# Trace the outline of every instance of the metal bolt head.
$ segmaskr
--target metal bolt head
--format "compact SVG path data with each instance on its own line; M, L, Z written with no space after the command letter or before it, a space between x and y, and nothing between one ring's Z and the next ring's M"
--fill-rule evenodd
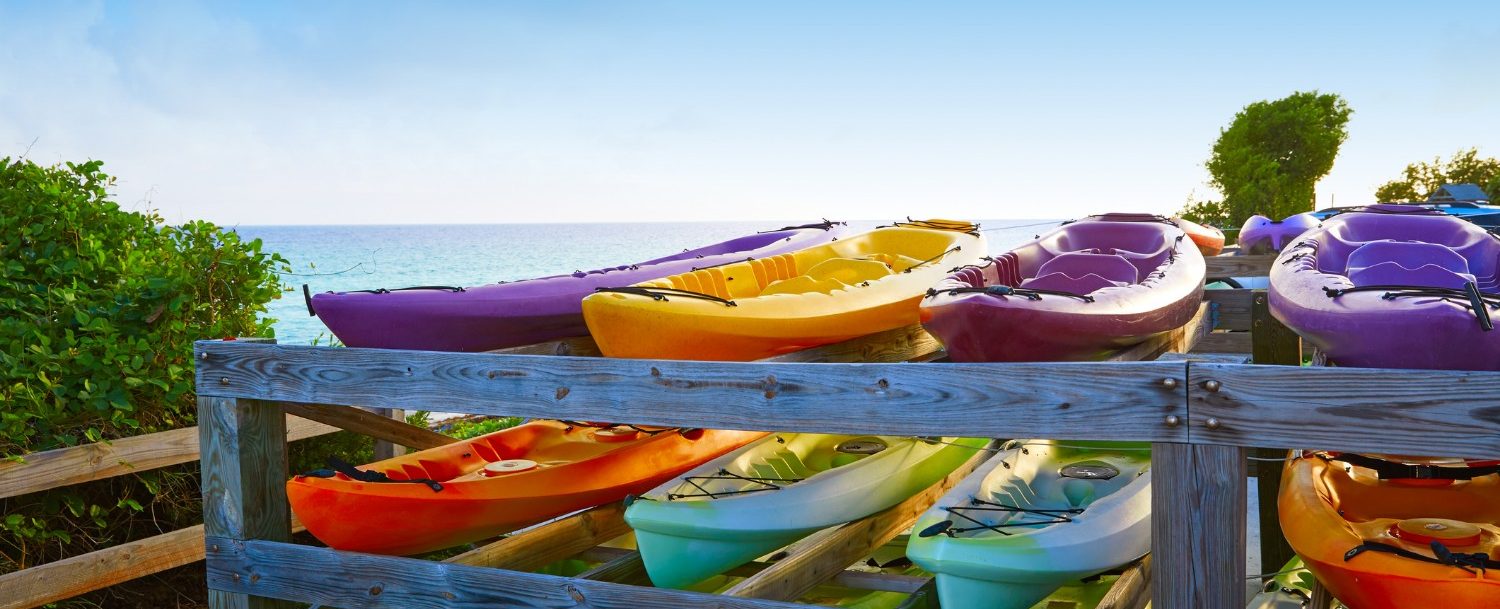
M1161 386L1169 390L1174 389L1178 386L1178 381L1174 378L1164 378L1159 381Z
M1180 425L1181 421L1179 417L1175 415L1169 415L1165 417L1164 423L1168 427L1174 428Z
M1216 380L1208 380L1203 383L1202 386L1207 392L1215 393L1219 391L1221 387L1221 383Z
M220 384L223 385L228 385L230 384L230 380L226 377L221 377L220 380Z
M1207 428L1211 430L1218 430L1221 426L1221 422L1217 418L1209 417L1205 423Z

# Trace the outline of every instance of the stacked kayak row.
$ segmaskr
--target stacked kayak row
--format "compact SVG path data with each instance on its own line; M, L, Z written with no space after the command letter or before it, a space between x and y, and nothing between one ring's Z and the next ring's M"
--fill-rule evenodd
M1198 311L1204 279L1204 253L1222 250L1222 232L1183 221L1143 214L1105 214L1069 223L1001 255L989 256L977 224L946 220L908 221L849 236L832 223L782 229L770 240L751 237L629 267L474 288L318 294L309 305L349 345L483 351L588 332L607 357L751 361L919 323L945 344L954 361L1091 360L1181 327ZM287 486L294 510L316 537L335 548L390 554L422 553L509 532L581 508L627 498L626 515L651 580L658 586L703 589L717 585L724 573L822 529L870 516L936 484L979 453L996 452L987 439L740 432L540 421L448 446L354 468L344 464L295 477ZM1082 580L1131 563L1149 550L1149 447L1139 444L1014 442L963 480L928 512L906 551L917 565L936 574L946 606L1027 609L1062 588L1082 602L1096 596Z

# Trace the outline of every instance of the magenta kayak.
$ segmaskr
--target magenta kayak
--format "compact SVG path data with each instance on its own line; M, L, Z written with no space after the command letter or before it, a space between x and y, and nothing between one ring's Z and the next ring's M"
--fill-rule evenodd
M929 291L922 308L923 326L944 344L954 361L1061 361L1093 359L1184 325L1197 313L1205 276L1205 261L1193 242L1169 219L1143 214L1108 214L1070 223L979 266L960 267Z
M484 351L588 334L581 312L581 300L598 288L623 286L732 262L777 255L825 243L843 234L843 222L825 222L761 232L639 263L583 272L472 287L429 286L323 293L310 296L308 306L346 346L449 351Z
M1241 254L1270 254L1279 252L1298 236L1319 225L1320 220L1310 212L1290 216L1281 220L1273 220L1263 215L1255 215L1246 220L1236 238Z
M1408 206L1376 205L1335 215L1285 249L1270 270L1269 304L1272 314L1325 354L1329 361L1342 366L1432 369L1500 370L1500 333L1494 333L1490 316L1500 305L1496 266L1500 256L1500 240L1474 224L1434 211Z

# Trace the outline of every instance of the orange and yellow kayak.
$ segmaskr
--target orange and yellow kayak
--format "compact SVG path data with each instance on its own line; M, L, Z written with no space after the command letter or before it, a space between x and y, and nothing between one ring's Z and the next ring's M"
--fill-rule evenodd
M1332 594L1351 609L1441 609L1500 607L1500 526L1500 474L1489 464L1386 458L1373 460L1325 453L1313 453L1288 461L1279 496L1280 523L1291 546ZM1449 480L1475 474L1472 479Z
M463 441L354 468L346 466L295 476L286 485L293 512L314 536L331 547L342 550L395 555L418 554L484 539L574 511L644 493L692 468L764 436L764 432L629 427L538 421Z
M1198 248L1202 256L1216 256L1222 252L1225 242L1225 237L1223 231L1211 226L1199 224L1176 216L1172 221L1185 232Z

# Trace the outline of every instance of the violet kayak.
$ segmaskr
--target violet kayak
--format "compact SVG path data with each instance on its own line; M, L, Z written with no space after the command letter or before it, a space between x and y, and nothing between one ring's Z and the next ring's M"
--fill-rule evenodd
M930 290L921 310L924 327L944 344L952 360L966 362L997 361L1070 361L1094 359L1185 325L1197 312L1205 279L1205 260L1192 240L1170 219L1144 214L1104 214L1068 224L981 265L960 267Z
M777 255L834 241L844 230L843 222L825 222L761 232L639 263L583 272L472 287L425 286L409 288L320 293L309 298L309 307L346 346L469 352L492 350L588 334L581 312L581 300L598 288L620 287L708 267Z
M1284 249L1270 272L1269 306L1272 314L1325 354L1329 361L1342 366L1429 369L1500 370L1500 333L1491 332L1490 317L1500 305L1500 282L1497 278L1500 240L1469 222L1431 210L1416 211L1410 206L1376 205L1335 215Z
M1281 220L1273 220L1265 216L1257 215L1252 216L1245 221L1237 237L1237 241L1241 254L1267 254L1279 252L1299 235L1317 226L1320 221L1316 216L1309 212L1290 216Z

